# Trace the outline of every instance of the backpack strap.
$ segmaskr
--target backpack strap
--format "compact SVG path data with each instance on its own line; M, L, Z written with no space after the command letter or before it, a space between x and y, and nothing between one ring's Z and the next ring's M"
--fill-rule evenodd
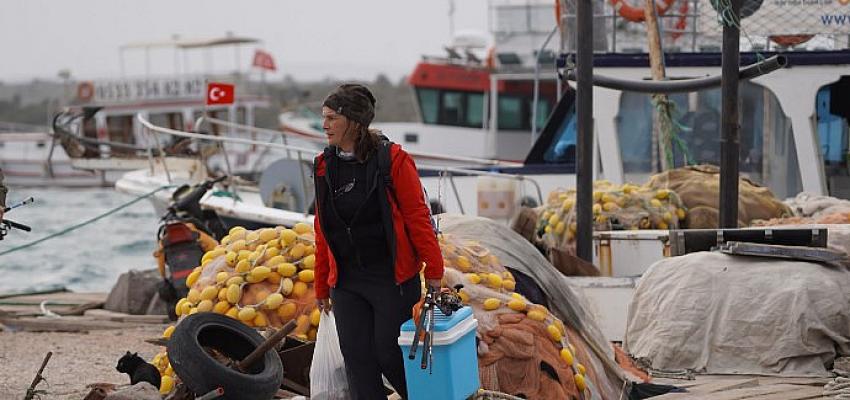
M392 180L391 171L391 146L394 144L385 135L380 135L381 140L379 145L377 157L379 174L382 176L384 185L390 192L396 204L398 204L398 201ZM429 211L429 217L436 236L439 232L434 216L431 213L429 198L427 191L423 185L422 187L422 194Z
M384 185L395 195L395 193L392 181L391 170L391 147L393 143L386 136L380 135L381 141L380 139L377 157L378 165L378 170L383 180Z

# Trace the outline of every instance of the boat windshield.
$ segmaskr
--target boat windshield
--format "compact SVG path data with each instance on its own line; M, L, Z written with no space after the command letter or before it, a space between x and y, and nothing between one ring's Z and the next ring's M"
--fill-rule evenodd
M575 164L576 154L576 126L575 105L572 105L566 115L566 117L562 119L554 138L549 146L544 153L543 158L546 163L571 164Z
M655 123L651 95L632 92L622 92L617 119L617 130L625 180L635 182L643 182L652 174L661 170L662 159L672 160L672 167L699 164L720 165L721 93L719 88L692 93L674 94L668 97L674 105L674 135L669 150L661 150L657 140L653 140L652 131ZM802 185L790 120L782 110L775 95L768 88L749 82L743 82L740 93L741 108L740 151L739 166L741 174L757 183L768 187L780 198L792 196L802 190Z

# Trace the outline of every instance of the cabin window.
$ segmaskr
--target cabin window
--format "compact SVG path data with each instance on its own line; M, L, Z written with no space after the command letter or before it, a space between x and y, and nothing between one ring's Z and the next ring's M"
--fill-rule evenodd
M672 158L672 166L703 164L720 165L721 106L720 88L686 94L673 94L668 97L675 106L674 123L678 128L668 150L661 144L659 139L653 140L654 110L650 95L641 93L625 92L621 95L619 110L616 119L618 141L626 180L634 182L645 182L650 175L661 171L662 160ZM782 111L774 94L764 87L748 82L742 82L739 94L741 119L739 168L743 176L768 187L780 198L796 194L802 187L790 121ZM768 158L764 154L773 151Z
M179 112L167 113L168 121L168 127L172 129L179 130L184 130L183 117L182 113Z
M431 89L418 89L418 98L424 123L429 124L437 124L439 105L439 94L437 90Z
M134 143L133 126L133 116L129 115L122 116L110 116L106 118L107 129L110 141L130 144Z
M423 122L429 124L481 128L484 122L484 93L429 89L416 89Z
M443 124L450 125L463 125L464 119L463 94L459 92L443 92L442 101L442 107L440 107L440 120Z
M549 102L547 100L540 98L537 103L536 126L538 130L542 128L545 124L551 111Z
M147 120L152 124L159 127L171 128L169 121L168 114L149 114Z
M505 95L500 95L498 102L498 129L503 130L520 130L526 128L523 123L523 103L521 98Z
M844 76L836 83L823 87L817 92L816 102L817 129L819 140L821 157L823 161L829 194L834 197L850 199L850 144L848 144L848 134L850 130L848 123L850 104L850 76Z
M477 127L483 127L484 123L484 97L483 93L467 93L467 113L466 126Z

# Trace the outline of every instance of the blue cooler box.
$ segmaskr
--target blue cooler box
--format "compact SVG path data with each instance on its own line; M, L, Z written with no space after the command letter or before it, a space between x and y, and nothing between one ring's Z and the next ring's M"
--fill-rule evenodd
M433 364L426 369L421 369L422 351L422 342L417 349L416 356L413 360L408 358L416 328L413 319L409 320L402 325L398 342L402 350L408 391L408 399L413 400L461 400L466 399L475 393L479 387L478 363L475 336L477 321L473 316L471 308L464 306L447 318L439 309L435 310L435 324L433 336Z

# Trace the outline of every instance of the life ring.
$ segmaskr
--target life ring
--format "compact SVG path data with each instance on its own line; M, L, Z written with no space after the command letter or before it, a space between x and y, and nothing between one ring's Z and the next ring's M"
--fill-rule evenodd
M770 40L779 45L785 47L795 46L806 42L812 39L815 35L779 35L777 36L769 36Z
M689 0L677 0L680 1L680 6L678 11L680 15L676 22L674 26L675 30L671 35L673 41L677 40L680 37L686 32L683 31L687 28L687 23L689 7Z
M634 7L630 5L624 0L610 0L612 6L619 14L621 16L627 20L633 22L641 22L645 21L644 7ZM673 4L677 0L657 0L655 1L657 13L662 16Z
M93 83L89 81L84 81L86 82L82 82L78 85L77 92L77 97L79 100L86 101L90 100L94 95L94 91L95 91Z

